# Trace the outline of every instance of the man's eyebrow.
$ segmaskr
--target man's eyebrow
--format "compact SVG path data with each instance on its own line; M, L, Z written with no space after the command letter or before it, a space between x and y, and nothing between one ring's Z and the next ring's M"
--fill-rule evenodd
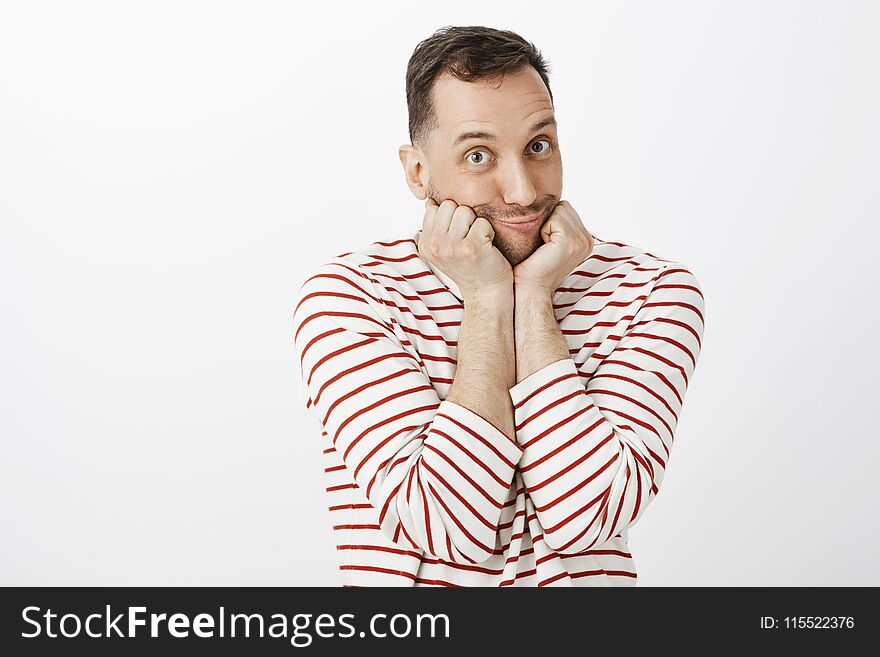
M471 139L478 139L492 142L496 142L496 137L491 133L483 131L469 131L459 135L452 144L456 146L462 142ZM530 132L535 132L550 125L558 125L554 116L550 116L538 122L532 126Z

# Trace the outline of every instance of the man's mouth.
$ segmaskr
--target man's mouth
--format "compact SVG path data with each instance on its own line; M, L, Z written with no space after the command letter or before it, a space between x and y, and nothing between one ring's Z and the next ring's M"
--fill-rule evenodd
M527 231L532 229L537 226L544 213L537 213L537 214L521 217L506 221L502 220L497 220L497 222L514 230L523 231Z

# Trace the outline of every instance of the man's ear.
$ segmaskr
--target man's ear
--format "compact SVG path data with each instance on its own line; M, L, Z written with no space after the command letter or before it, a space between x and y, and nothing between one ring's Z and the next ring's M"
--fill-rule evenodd
M427 187L429 183L429 176L425 156L421 149L411 144L405 144L399 147L399 158L404 169L407 184L416 198L420 200L426 199L427 195Z

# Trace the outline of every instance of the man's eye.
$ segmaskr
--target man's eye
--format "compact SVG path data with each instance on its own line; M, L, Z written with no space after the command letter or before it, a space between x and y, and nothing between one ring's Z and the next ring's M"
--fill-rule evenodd
M547 152L550 148L552 144L549 139L540 139L533 142L530 148L530 151L537 154L541 154ZM541 144L547 144L543 147L540 147Z
M488 158L483 156L487 151L473 151L466 156L467 161L471 164L481 164ZM476 156L476 159L472 159Z

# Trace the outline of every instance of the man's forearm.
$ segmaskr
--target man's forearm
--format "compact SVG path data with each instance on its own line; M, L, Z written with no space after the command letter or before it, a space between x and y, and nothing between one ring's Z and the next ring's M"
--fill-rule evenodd
M513 318L514 308L512 284L509 290L488 291L473 295L465 300L463 316L459 331L457 363L454 380L446 399L465 407L491 422L514 441L515 437L512 402L508 392L515 382L515 354Z
M533 373L554 362L570 357L569 348L555 317L552 302L552 296L546 290L520 286L515 289L515 310L514 317L516 384Z

